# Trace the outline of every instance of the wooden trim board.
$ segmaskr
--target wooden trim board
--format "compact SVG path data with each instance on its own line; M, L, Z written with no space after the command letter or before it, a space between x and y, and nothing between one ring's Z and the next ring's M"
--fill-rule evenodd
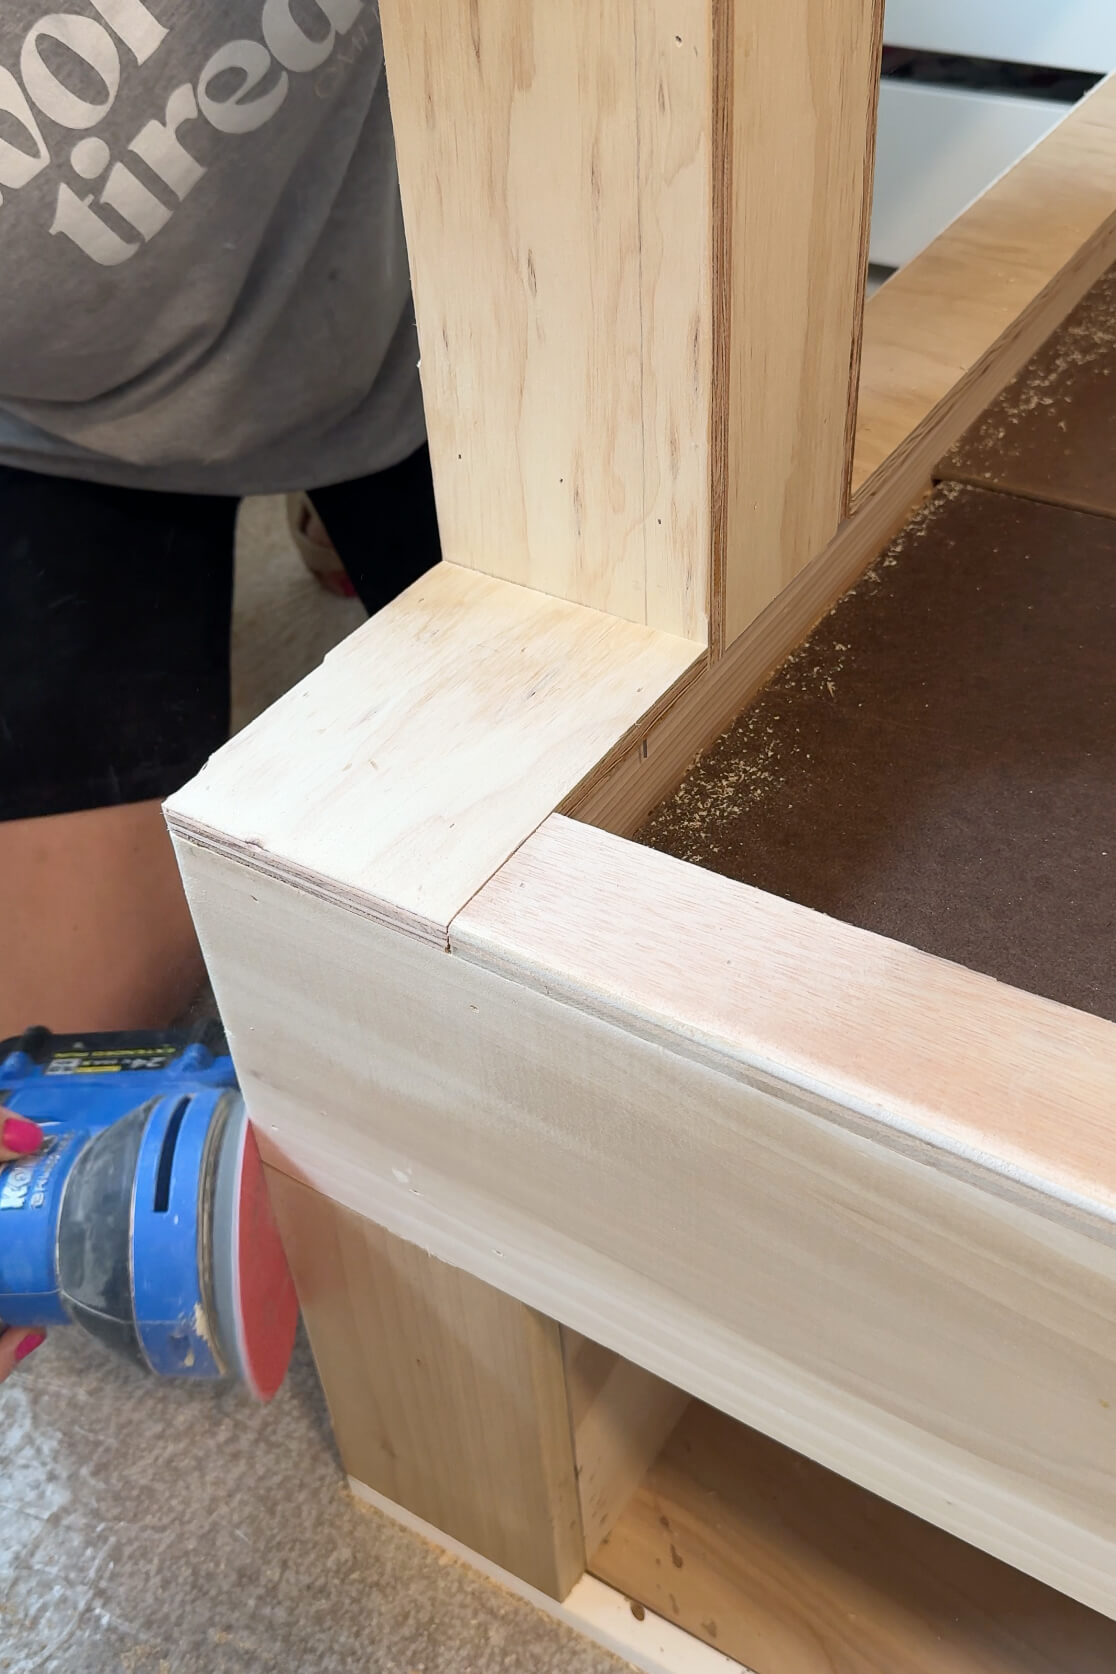
M1116 1490L1110 1470L1116 1367L1116 1246L1111 1239L1114 1195L1103 1152L1116 1029L990 982L790 906L600 833L558 824L586 853L560 910L530 883L531 847L454 922L450 956L319 896L310 897L228 858L179 840L180 858L241 1080L268 1162L389 1229L884 1496L1100 1609L1116 1613ZM1022 1137L978 1146L964 1124L991 1097ZM1060 1114L1066 1157L1045 1168L1043 1111ZM780 908L816 935L811 942L761 929L766 914ZM686 1015L684 995L726 990L710 1023ZM737 903L710 946L700 901L723 902ZM600 854L609 842L634 870L619 891ZM918 1103L922 1073L939 1077L942 1107ZM797 1058L788 1031L817 1013ZM1004 1042L980 1027L1002 1007ZM726 982L723 937L742 977ZM833 937L849 956L817 958ZM650 865L653 901L634 886ZM521 961L519 940L528 924L532 953ZM622 982L609 962L624 942ZM603 1007L596 984L619 990Z
M513 1572L491 1562L420 1517L372 1489L358 1479L349 1478L354 1497L498 1585L647 1674L752 1674L735 1661L650 1611L634 1611L628 1598L594 1577L585 1575L561 1603L528 1584Z
M1116 1244L1116 1153L1111 1140L1116 1099L1116 1024L1037 996L641 846L555 815L522 847L450 926L453 953L717 1070L770 1085L770 1078L826 1103L832 1119L1006 1198L1028 1201L1041 1213Z
M315 894L348 903L357 911L442 946L454 914L610 748L618 746L694 673L703 654L701 646L443 563L337 647L316 670L223 748L166 807L170 828Z
M882 0L778 0L777 5L730 0L716 7L724 63L717 70L725 151L714 203L723 268L713 279L726 301L717 337L724 386L714 390L714 575L712 597L714 653L732 644L833 537L847 508L857 401L884 9Z

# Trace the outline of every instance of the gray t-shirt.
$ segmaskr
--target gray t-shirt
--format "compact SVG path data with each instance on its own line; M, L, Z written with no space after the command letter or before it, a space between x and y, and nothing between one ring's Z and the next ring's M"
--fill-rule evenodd
M234 494L320 486L385 468L412 453L424 438L415 335L376 0L0 0L0 463L130 486Z

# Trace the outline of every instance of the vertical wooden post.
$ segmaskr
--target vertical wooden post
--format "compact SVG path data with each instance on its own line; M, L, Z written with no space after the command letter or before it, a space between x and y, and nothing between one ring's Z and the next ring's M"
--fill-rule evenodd
M383 0L381 10L422 349L423 375L445 551L451 560L692 639L730 642L829 540L846 511L873 162L883 0L458 0Z
M283 1173L269 1169L269 1181L346 1473L553 1597L563 1600L586 1567L559 1327L502 1293L422 1252Z
M452 561L713 647L737 633L830 538L846 508L881 0L387 0L381 10L421 339L427 412L446 556ZM558 1598L582 1573L584 1552L559 1329L515 1301L435 1261L282 1174L271 1183L346 1467L352 1476ZM616 1367L583 1403L581 1429L596 1463L587 1503L598 1539L639 1475L639 1449L654 1450L678 1405L674 1392ZM228 1008L233 1037L250 1038L234 996Z

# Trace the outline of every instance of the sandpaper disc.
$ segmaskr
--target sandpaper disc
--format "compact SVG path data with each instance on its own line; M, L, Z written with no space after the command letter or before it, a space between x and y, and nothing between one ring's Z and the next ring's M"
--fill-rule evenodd
M220 1351L229 1368L260 1401L270 1401L282 1385L292 1354L299 1315L296 1293L272 1210L258 1147L242 1101L229 1119L220 1144L213 1206L212 1275Z

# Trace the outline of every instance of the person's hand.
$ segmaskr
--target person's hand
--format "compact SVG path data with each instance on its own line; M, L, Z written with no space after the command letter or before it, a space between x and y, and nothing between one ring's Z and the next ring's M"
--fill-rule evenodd
M44 1136L37 1125L19 1116L7 1115L0 1108L0 1167L9 1163L22 1161L39 1150ZM0 1322L0 1384L6 1379L18 1364L43 1342L45 1333L24 1328L10 1328L5 1330Z

